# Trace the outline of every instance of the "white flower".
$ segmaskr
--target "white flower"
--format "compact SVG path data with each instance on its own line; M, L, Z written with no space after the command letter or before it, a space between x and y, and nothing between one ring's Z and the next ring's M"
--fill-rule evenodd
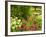
M18 26L21 27L21 25Z
M15 19L18 19L18 17L15 17Z
M15 25L15 27L18 27L18 25Z
M14 25L13 27L12 25L12 29L15 29Z
M22 24L22 21L19 26L20 28Z
M13 21L12 24L16 24L16 21Z
M22 21L20 20L19 18L18 22Z

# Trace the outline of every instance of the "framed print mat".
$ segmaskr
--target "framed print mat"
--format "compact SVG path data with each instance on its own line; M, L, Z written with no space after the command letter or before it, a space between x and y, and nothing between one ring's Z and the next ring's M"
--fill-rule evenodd
M35 2L26 2L20 1L22 2L18 1L6 1L5 4L5 35L7 36L8 35L12 35L10 36L15 35L15 36L18 35L31 35L40 34L44 34L45 32L45 3Z

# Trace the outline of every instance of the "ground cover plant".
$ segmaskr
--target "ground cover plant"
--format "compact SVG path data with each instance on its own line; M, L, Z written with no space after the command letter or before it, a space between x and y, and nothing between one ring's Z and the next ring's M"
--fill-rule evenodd
M11 23L11 32L15 32L26 31L40 31L42 28L42 7L40 6L30 6L18 5L11 5L11 17L10 15Z

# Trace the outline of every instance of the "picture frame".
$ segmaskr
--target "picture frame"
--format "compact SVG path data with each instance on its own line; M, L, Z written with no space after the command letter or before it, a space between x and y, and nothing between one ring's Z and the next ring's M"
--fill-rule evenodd
M5 36L16 36L29 35L36 35L45 34L45 3L37 2L30 2L18 1L5 1ZM42 17L42 30L40 31L33 31L21 32L12 32L10 31L10 27L11 21L9 20L11 20L10 16L11 18L10 12L13 4L14 5L17 6L15 5L20 6L37 6L35 7L39 6L37 7L41 6L41 10L42 14L41 13Z

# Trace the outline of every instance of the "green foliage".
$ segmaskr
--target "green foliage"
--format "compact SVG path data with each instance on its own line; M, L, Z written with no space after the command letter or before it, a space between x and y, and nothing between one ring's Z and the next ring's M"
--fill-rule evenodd
M16 27L21 27L22 23L21 20L15 17L16 18L11 18L11 30L12 32L17 31L18 31L18 28Z
M40 15L36 17L36 21L40 26L42 23L42 16Z
M33 23L35 26L34 21L36 22L37 26L40 26L41 27L42 26L42 10L41 10L41 6L23 6L23 5L11 5L11 30L12 32L22 31L17 28L22 26L23 24L26 24L26 26L31 26ZM42 29L40 28L40 29ZM31 18L30 17L31 17ZM30 18L30 19L29 19ZM32 20L31 19L32 19Z

